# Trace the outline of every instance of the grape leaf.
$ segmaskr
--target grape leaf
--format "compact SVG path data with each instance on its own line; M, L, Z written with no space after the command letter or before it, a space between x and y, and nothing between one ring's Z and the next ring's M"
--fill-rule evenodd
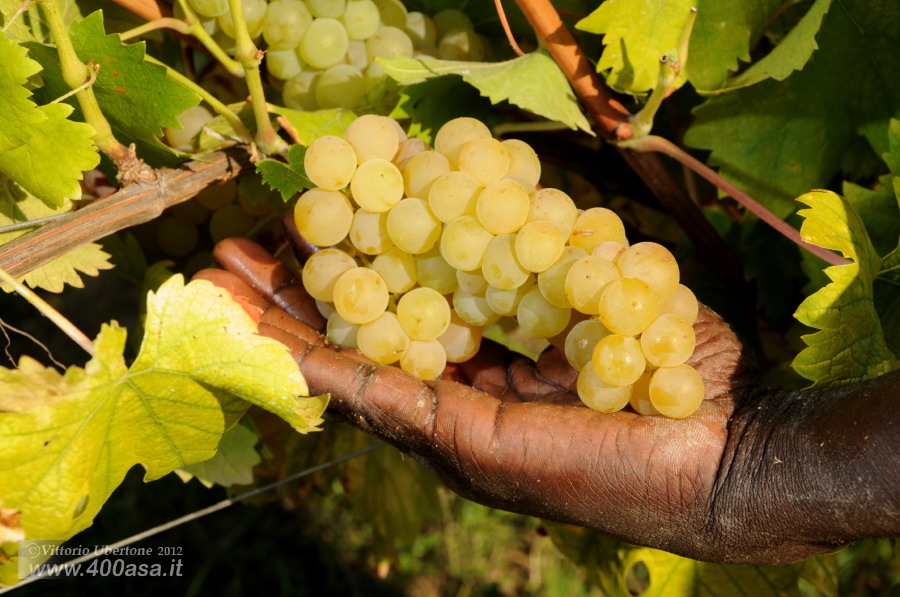
M321 136L326 135L342 136L351 122L356 119L356 114L349 110L343 109L327 109L311 111L300 111L273 105L272 112L284 117L293 129L300 144L308 146L312 141Z
M97 512L131 467L139 463L146 469L145 480L155 480L177 468L212 458L223 435L253 403L280 416L299 432L317 431L328 397L306 397L307 385L286 348L276 341L259 336L250 317L225 292L202 280L185 285L181 276L174 276L148 297L144 339L136 361L127 368L123 356L126 332L115 323L103 327L95 342L95 355L84 368L72 367L63 374L32 366L17 370L0 369L0 396L7 396L6 388L15 388L22 399L4 407L11 412L0 413L0 508L15 512L27 539L64 540L90 525ZM17 555L0 549L0 584L10 584L16 581ZM31 397L21 390L29 385L33 390Z
M287 163L269 158L259 161L256 166L256 171L261 175L264 182L271 188L279 192L285 202L297 193L304 189L312 188L315 186L306 176L304 165L304 158L306 151L306 146L294 145L289 148Z
M238 424L224 434L215 455L211 459L194 464L186 465L175 472L186 482L191 478L195 478L205 486L209 488L216 484L227 487L234 485L247 485L253 482L253 467L261 462L261 458L255 447L260 438L250 429L246 425Z
M822 247L838 251L853 263L827 268L825 272L832 282L804 300L797 309L796 318L802 323L822 331L802 337L808 346L794 359L792 366L802 376L813 381L815 388L839 386L872 378L895 370L900 364L889 348L873 301L873 280L880 270L881 262L858 215L847 201L830 191L814 191L803 195L797 199L810 207L798 213L806 218L800 230L803 240Z
M418 138L432 145L434 137L441 126L453 118L465 116L486 120L490 109L490 102L480 95L476 89L463 81L459 76L436 77L417 84L402 87L398 104L390 114L392 118L411 121L406 134L411 138ZM449 97L453 97L452 103L445 100Z
M48 118L46 114L39 110L34 102L29 99L33 94L23 86L29 78L41 71L40 64L28 58L26 49L20 46L12 39L0 38L0 62L5 66L0 71L0 154L21 146L33 136L32 126Z
M112 269L109 257L97 243L87 243L60 256L41 267L30 272L20 279L33 288L40 288L52 292L61 292L66 284L78 288L84 288L80 273L96 277L100 270ZM57 208L50 208L34 196L26 195L7 179L0 181L0 226L30 221L35 219L69 212L73 210L72 202L66 200ZM0 246L30 231L26 229L0 233ZM10 291L4 284L2 289Z
M101 68L92 87L98 102L118 141L126 145L137 143L138 155L155 166L175 164L181 161L176 152L161 142L162 127L180 127L177 116L200 101L196 94L167 78L165 68L144 60L145 46L143 42L125 45L117 34L105 35L102 11L97 11L70 27L70 36L79 58L87 64L90 60ZM29 44L31 55L43 65L45 85L41 90L48 102L70 91L63 78L55 49L37 44ZM77 107L73 97L68 102Z
M447 75L459 75L495 104L505 100L521 108L553 121L558 121L571 128L591 132L590 126L580 109L567 80L553 59L545 51L537 51L505 62L491 63L441 60L432 58L408 58L378 59L389 76L402 85L411 85L435 77Z
M858 134L874 128L885 132L888 119L895 116L900 102L900 44L896 43L895 23L900 19L900 4L878 2L874 0L845 0L831 7L816 38L819 48L805 67L781 82L767 80L746 88L709 99L695 111L696 120L683 138L688 146L713 150L709 162L720 167L720 172L781 217L795 210L793 198L813 188L827 186L838 170L845 149Z

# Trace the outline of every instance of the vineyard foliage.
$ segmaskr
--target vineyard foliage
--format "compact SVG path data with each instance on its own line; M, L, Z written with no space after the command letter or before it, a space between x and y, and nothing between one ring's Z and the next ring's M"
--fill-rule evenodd
M769 210L798 228L805 241L840 253L850 263L830 266L774 234L710 186L699 190L703 213L740 256L758 294L758 310L770 336L806 333L792 367L817 388L851 384L897 369L900 350L900 111L900 4L870 0L812 0L804 2L721 0L562 0L556 3L608 86L636 113L660 83L660 56L679 50L682 69L659 113L654 131L684 145ZM263 140L249 148L248 131L263 131L238 77L222 86L222 69L194 47L197 64L184 63L184 41L166 31L148 32L148 41L123 41L120 34L144 22L111 2L56 0L26 6L19 0L0 0L0 246L33 232L12 226L43 217L77 213L85 173L99 166L108 178L149 175L109 147L128 147L151 168L174 167L220 150L252 152L256 171L241 178L240 190L255 188L249 204L267 217L253 232L289 213L299 192L311 186L302 165L307 144L322 134L341 134L357 115L374 112L400 119L412 137L431 143L440 124L465 114L512 132L549 129L544 142L579 148L601 170L596 132L565 75L512 2L504 2L515 36L528 53L512 56L492 3L464 2L462 8L491 43L495 57L477 63L425 57L378 59L389 78L366 93L354 109L295 110L281 105L276 87L265 86L268 114L290 145L278 154L262 155ZM142 311L143 340L136 358L127 363L126 330L111 321L94 340L92 360L61 373L27 356L0 372L0 584L16 583L17 539L68 539L89 525L130 468L140 463L148 482L174 471L212 485L248 484L262 455L285 452L251 422L237 423L253 404L270 412L301 433L320 430L328 397L313 397L285 347L256 334L256 323L220 289L170 273L186 264L163 261L133 236L119 234L98 244L92 239L20 278L25 285L55 293L111 268L151 290ZM706 565L648 548L635 548L588 531L553 524L549 530L563 553L589 570L588 576L610 595L628 594L626 577L637 562L643 562L651 576L647 595L799 595L799 578L831 595L836 572L827 557L780 567ZM391 556L440 511L434 478L395 452L382 450L350 464L342 476L358 516L372 525L380 551ZM272 467L313 464L367 443L364 435L324 425L324 433L288 439L290 459ZM219 113L197 136L191 153L164 144L164 127L177 128L184 110L219 99ZM461 5L447 0L407 0L407 9L432 14ZM93 75L73 92L72 63ZM690 243L681 240L675 252L698 264ZM658 204L642 213L659 214Z

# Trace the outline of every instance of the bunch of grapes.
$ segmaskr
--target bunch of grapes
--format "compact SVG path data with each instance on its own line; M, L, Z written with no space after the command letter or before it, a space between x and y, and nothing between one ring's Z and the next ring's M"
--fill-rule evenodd
M433 19L420 12L408 12L400 0L244 0L241 5L251 38L262 38L267 48L266 66L274 84L281 89L286 107L305 110L354 106L364 94L386 78L386 73L374 58L409 57L423 55L452 60L480 61L485 57L486 43L474 30L472 22L465 13L455 9L440 11ZM207 29L226 51L234 52L234 27L226 0L190 0L191 7L206 20Z
M301 235L322 248L303 267L302 282L328 320L327 335L336 344L354 347L379 364L398 364L421 380L439 377L447 362L462 362L474 356L480 344L482 327L511 316L526 333L559 346L578 373L577 390L584 403L597 411L614 412L630 403L638 413L685 417L699 407L705 392L698 372L684 364L694 350L698 305L693 293L679 282L679 268L672 254L659 244L646 242L629 245L622 222L614 212L601 207L579 210L567 193L551 188L537 189L541 164L532 148L520 140L497 141L481 121L465 117L450 121L437 132L434 151L419 139L408 139L396 120L370 114L354 120L343 137L323 136L311 143L304 158L307 176L318 187L301 194L293 214Z

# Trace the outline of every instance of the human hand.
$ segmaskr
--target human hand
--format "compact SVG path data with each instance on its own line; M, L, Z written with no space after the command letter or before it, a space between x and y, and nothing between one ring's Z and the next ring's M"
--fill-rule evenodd
M535 363L488 341L470 362L449 366L441 380L423 383L395 367L375 365L355 351L331 348L321 334L325 323L311 299L280 263L251 241L230 239L217 246L215 256L227 271L207 270L198 275L226 288L260 318L260 332L284 343L292 352L314 393L331 393L330 413L389 443L426 465L457 493L485 505L597 529L628 541L703 560L769 563L795 560L835 548L846 536L823 537L807 527L790 525L797 512L781 506L795 496L782 475L792 475L802 480L809 472L767 466L768 450L783 446L781 464L794 449L791 436L776 438L777 417L765 416L788 397L758 390L738 337L718 315L702 305L695 327L697 347L690 361L704 379L707 399L695 414L679 420L624 411L604 415L584 407L574 392L576 373L557 349L547 349Z

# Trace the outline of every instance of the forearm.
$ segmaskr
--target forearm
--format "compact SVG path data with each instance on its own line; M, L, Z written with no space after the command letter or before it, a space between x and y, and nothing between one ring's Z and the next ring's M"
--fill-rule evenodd
M864 383L833 390L814 392L767 391L751 396L735 414L730 424L729 438L710 503L709 527L729 551L749 561L790 561L826 551L856 539L900 536L900 424L896 415L900 383L900 371Z

